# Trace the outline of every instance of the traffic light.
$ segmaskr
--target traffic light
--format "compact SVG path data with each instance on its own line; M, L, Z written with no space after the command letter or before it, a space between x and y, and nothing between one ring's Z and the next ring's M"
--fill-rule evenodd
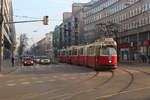
M43 20L43 24L46 25L48 25L48 17L50 16L44 16Z

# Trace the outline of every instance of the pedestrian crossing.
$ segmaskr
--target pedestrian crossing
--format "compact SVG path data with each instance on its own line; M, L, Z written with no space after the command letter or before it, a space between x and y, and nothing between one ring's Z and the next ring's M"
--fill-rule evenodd
M82 73L78 74L64 74L52 75L46 76L48 75L43 75L39 76L41 75L35 76L37 75L33 76L26 76L17 78L13 77L14 78L7 81L3 82L5 83L0 83L0 87L1 86L0 88L6 87L11 87L24 86L38 84L44 84L56 82L70 82L68 81L72 82L74 80L78 80L87 78L89 77L85 74Z

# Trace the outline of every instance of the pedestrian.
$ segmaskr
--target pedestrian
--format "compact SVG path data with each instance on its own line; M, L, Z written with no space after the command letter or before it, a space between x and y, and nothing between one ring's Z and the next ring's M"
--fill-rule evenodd
M149 65L150 63L150 55L148 55L149 61Z
M12 57L12 67L14 67L14 62L15 64L14 60L14 57Z
M141 55L140 57L143 63L145 62L144 55Z

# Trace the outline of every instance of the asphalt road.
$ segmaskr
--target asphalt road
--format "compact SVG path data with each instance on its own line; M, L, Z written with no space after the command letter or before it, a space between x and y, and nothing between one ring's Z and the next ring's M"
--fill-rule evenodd
M0 100L150 100L150 67L139 67L141 66L133 67L129 66L123 67L125 66L119 66L119 68L115 70L111 71L103 71L95 72L93 69L80 66L65 64L52 64L50 65L44 65L24 66L18 67L18 69L14 72L10 73L10 74L0 78Z

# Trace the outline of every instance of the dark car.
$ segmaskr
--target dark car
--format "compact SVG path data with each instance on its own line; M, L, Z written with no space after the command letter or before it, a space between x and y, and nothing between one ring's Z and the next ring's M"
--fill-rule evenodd
M25 57L25 59L24 57L22 62L24 66L27 65L34 65L33 59L29 57Z

